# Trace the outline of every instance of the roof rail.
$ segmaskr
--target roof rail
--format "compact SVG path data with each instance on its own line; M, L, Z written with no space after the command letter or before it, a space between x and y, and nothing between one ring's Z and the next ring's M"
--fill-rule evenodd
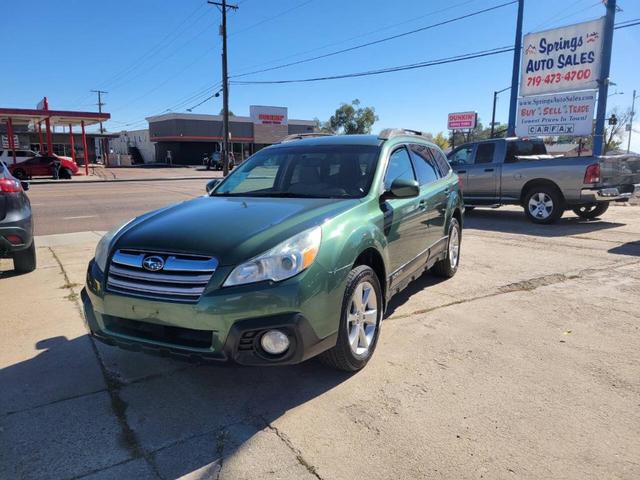
M378 138L382 140L387 140L394 137L399 136L413 135L416 136L426 137L423 132L415 130L409 129L402 129L388 128L390 129L385 129L380 132Z
M294 134L288 135L276 143L284 143L307 138L320 137L326 136L330 136L333 134L325 133L316 132L312 133L304 133Z

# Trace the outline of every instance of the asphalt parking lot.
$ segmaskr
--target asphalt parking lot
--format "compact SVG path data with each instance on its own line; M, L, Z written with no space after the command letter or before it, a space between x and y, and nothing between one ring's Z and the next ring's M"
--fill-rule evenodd
M0 478L111 479L129 478L318 479L462 478L511 479L640 479L640 207L613 206L601 221L583 222L568 212L557 226L535 226L527 222L519 209L477 210L466 218L460 271L454 279L443 282L427 274L416 281L390 305L375 356L363 371L353 376L335 372L314 361L293 367L260 369L195 365L122 351L93 342L86 333L78 301L86 267L99 236L95 231L38 237L38 271L14 277L8 260L0 260Z

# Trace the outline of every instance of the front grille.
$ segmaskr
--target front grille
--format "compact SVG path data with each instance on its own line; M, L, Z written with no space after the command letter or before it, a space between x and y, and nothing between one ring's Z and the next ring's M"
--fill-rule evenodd
M144 298L192 303L198 301L218 265L216 258L191 255L145 252L133 250L117 250L114 254L108 271L107 284L107 291ZM148 257L160 257L165 265L157 271L146 270L143 266L143 261Z
M197 330L179 327L160 325L147 322L127 319L107 315L103 315L106 329L114 333L142 339L155 342L160 342L178 346L203 349L208 349L212 346L213 331L207 330Z

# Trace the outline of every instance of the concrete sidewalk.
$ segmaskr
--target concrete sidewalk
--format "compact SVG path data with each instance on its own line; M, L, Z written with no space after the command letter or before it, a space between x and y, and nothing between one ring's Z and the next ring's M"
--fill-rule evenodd
M222 172L210 170L208 171L203 167L194 167L190 166L178 167L112 167L108 168L101 165L90 165L89 170L89 175L85 177L83 166L80 170L80 174L75 176L69 180L56 180L49 178L37 178L29 181L32 185L45 184L81 184L101 182L118 182L176 180L206 179L222 178Z
M638 314L640 310L640 208L612 208L601 222L582 222L568 214L555 226L536 226L527 222L519 209L477 210L466 218L460 270L455 278L445 282L425 274L391 303L376 354L366 369L354 376L332 371L313 361L298 366L268 369L200 366L123 351L96 343L86 335L78 295L100 231L38 237L39 270L23 276L12 276L8 260L0 260L0 296L2 300L0 364L0 478L51 479L269 478L286 479L489 478L640 479L640 398Z

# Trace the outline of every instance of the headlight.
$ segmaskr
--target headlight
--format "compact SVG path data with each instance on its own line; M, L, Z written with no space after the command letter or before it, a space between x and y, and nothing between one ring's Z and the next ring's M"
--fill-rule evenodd
M104 272L105 270L111 242L113 239L121 230L135 219L131 219L110 231L103 236L97 245L94 257L96 263L101 271Z
M266 252L235 268L225 281L223 286L231 286L251 283L268 280L279 281L292 277L309 267L315 259L319 250L321 239L321 228L318 226L296 235Z

